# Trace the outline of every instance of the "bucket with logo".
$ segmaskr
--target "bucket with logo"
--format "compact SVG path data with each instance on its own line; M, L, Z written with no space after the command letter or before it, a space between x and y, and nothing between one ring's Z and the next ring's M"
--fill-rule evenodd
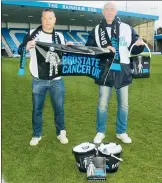
M84 172L88 171L87 170L88 163L88 159L91 159L96 156L97 151L95 145L93 143L85 142L83 143L82 143L74 147L73 146L72 152L74 155L76 162L77 168L78 166L79 171Z
M133 44L130 49L129 55L130 59L130 65L132 73L133 78L149 78L150 76L150 67L151 53L149 48L147 44L145 44L145 46L148 50L149 55L145 55L147 54L144 52L140 54L136 55L130 55L132 50L135 45L136 44Z
M102 143L98 148L98 156L101 157L105 157L106 159L106 172L108 173L112 173L117 171L118 170L120 161L124 161L121 158L122 149L121 145L114 143Z

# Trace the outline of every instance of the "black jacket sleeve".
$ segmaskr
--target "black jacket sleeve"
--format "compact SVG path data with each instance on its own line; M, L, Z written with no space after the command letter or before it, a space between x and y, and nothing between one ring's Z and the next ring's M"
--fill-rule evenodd
M26 47L28 40L29 42L30 31L24 36L23 43L20 44L18 48L18 54L21 55L23 51L23 48Z
M137 40L138 40L139 36L133 28L131 26L132 36L132 40L131 44L128 48L129 51L131 47ZM142 52L143 52L144 48L144 45L140 46L136 46L136 44L132 49L131 54L135 54L133 55L138 54Z
M88 39L85 45L86 46L90 46L97 47L96 41L95 38L95 28L93 28L88 37Z

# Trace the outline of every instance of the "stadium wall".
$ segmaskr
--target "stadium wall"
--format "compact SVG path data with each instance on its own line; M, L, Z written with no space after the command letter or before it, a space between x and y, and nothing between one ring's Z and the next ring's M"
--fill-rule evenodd
M153 50L154 50L153 46L154 48L154 21L152 21L147 23L146 23L138 25L139 26L135 26L135 29L137 32L145 41L149 46L150 49Z

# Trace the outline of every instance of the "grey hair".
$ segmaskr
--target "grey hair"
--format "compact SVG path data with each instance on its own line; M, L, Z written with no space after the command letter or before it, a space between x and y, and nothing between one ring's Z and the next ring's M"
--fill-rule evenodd
M117 11L117 8L114 2L112 1L108 1L108 2L104 4L103 9L105 9L105 7L109 4L115 5L114 6Z

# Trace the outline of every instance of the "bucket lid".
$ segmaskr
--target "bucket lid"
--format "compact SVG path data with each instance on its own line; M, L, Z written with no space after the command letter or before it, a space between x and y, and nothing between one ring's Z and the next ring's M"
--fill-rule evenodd
M88 152L94 149L95 147L95 145L91 143L87 142L83 143L82 143L74 147L73 150L75 152L81 153Z
M111 143L105 144L102 143L99 147L98 149L101 153L106 155L115 154L121 153L122 149L121 145L115 143Z

